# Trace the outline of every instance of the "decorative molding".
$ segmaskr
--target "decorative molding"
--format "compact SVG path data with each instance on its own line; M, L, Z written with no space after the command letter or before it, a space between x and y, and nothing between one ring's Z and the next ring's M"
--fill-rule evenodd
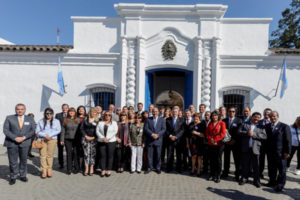
M101 83L95 83L93 84L87 85L86 88L90 90L92 93L101 92L115 92L117 88L117 86L113 84Z
M126 105L129 106L135 106L135 100L136 76L136 40L129 40L128 43L128 50L129 52L127 70L127 74L126 93Z

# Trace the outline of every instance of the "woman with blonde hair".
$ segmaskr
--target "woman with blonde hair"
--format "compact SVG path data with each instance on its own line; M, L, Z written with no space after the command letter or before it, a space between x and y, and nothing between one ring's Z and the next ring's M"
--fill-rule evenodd
M82 141L82 142L84 153L85 170L83 174L85 176L89 173L90 176L92 176L94 172L95 159L96 155L96 143L97 145L96 136L96 128L99 121L97 110L96 108L92 107L89 112L88 115L83 121L81 125Z
M100 164L101 172L100 176L102 177L107 176L108 178L111 174L112 167L113 165L114 155L116 144L116 135L118 131L118 127L116 122L112 120L112 113L108 112L105 112L104 119L104 121L99 122L97 128L96 133L98 138L100 154Z

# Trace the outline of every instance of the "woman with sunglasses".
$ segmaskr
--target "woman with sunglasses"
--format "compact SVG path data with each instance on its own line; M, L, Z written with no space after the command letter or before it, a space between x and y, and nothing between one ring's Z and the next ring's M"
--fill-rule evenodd
M66 147L67 161L67 174L70 175L72 171L73 161L74 163L74 173L76 174L80 171L79 164L79 160L77 156L76 142L75 137L76 139L77 130L79 126L80 122L79 118L77 118L77 114L75 108L69 108L67 115L63 123L62 129L60 137L61 145L65 145Z
M135 123L131 124L130 127L129 141L129 145L131 148L131 173L135 173L133 172L137 171L137 173L141 173L142 166L143 162L143 149L145 145L145 136L143 133L144 125L142 122L142 116L141 114L137 114L135 118Z
M113 165L114 153L116 145L116 137L118 130L118 126L116 122L112 120L112 114L109 112L105 112L104 117L104 121L99 122L97 127L96 132L98 138L100 154L100 164L101 172L100 176L102 177L107 176L108 178L111 174L111 172Z
M57 136L61 131L61 126L59 120L53 118L54 111L50 108L46 108L44 112L44 118L39 121L36 128L36 133L39 139L43 140L43 146L40 150L40 159L41 169L42 173L41 178L52 177L52 172L53 162L54 152L57 142Z
M83 121L81 125L82 141L82 142L84 153L85 170L83 174L85 177L89 173L90 176L92 176L94 172L95 159L96 155L96 143L97 145L96 136L96 128L99 121L98 116L98 114L96 108L92 107L89 112L88 115Z

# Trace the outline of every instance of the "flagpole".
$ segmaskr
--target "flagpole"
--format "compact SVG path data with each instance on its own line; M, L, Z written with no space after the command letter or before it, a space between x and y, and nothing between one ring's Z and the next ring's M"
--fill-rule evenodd
M286 59L286 54L285 54L282 65L280 75L277 86L276 91L274 97L278 96L277 95L278 90L281 78L282 72L283 72L284 64L284 63Z

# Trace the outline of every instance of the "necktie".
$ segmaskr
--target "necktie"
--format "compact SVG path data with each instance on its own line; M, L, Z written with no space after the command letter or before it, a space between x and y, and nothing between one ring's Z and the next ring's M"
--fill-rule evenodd
M176 122L176 118L174 118L173 121L173 127L175 127Z
M154 118L154 127L156 127L157 119L158 118Z
M23 118L21 117L19 117L19 126L22 130L23 124Z
M189 125L189 120L187 119L186 121L186 125Z
M274 123L271 124L272 132L274 128Z
M229 119L229 128L231 125L231 121L232 121L230 117Z

